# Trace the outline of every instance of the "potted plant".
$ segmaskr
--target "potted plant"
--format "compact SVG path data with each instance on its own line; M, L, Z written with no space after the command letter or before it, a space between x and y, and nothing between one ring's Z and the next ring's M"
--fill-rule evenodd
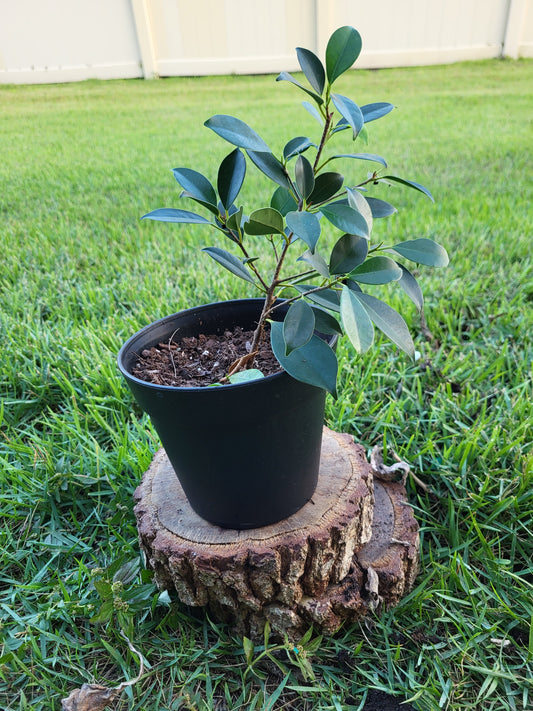
M206 225L222 236L226 246L204 246L203 251L223 268L244 281L261 297L200 306L172 315L142 329L123 345L117 362L140 406L148 412L193 508L202 517L223 527L247 528L271 524L294 513L311 498L317 482L326 392L336 397L337 365L335 345L338 335L345 333L359 355L372 347L375 326L411 357L415 348L404 319L386 303L366 291L368 286L397 282L421 312L424 303L420 287L403 260L430 266L444 266L449 262L444 248L426 238L388 243L370 238L375 220L392 216L397 210L379 196L382 185L399 184L414 189L433 200L429 190L417 183L388 173L385 158L366 152L354 152L349 144L367 142L367 124L387 115L395 107L383 102L359 106L351 99L333 91L334 84L354 63L362 48L361 38L356 29L345 25L331 35L325 53L325 66L311 50L296 48L298 60L308 86L283 71L276 80L290 82L306 95L303 107L318 121L317 138L296 135L275 151L246 122L230 115L214 115L204 124L233 148L220 164L215 184L197 170L180 166L172 172L183 190L180 196L201 206L200 212L162 207L143 216L147 219L180 224ZM162 382L159 363L166 358L172 376L181 375L191 357L184 354L188 345L218 360L219 338L234 338L234 329L251 331L241 352L236 354L217 381L204 386L193 380L180 385L174 378ZM248 210L237 201L249 163L274 184L270 203ZM260 353L270 346L276 360L277 373L261 372ZM353 168L348 179L332 168L341 159ZM203 368L194 356L195 369L214 370L213 363ZM362 165L374 166L361 176Z

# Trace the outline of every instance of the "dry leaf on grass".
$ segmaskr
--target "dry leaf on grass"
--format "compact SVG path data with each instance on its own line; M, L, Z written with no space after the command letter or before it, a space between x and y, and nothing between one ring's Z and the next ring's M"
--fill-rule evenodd
M95 684L83 684L80 689L76 689L70 693L68 697L61 702L63 711L103 711L111 702L117 698L120 692L117 688L111 688Z
M135 648L125 634L121 632L121 636L125 639L131 651L139 657L140 665L139 673L135 679L120 684L116 687L108 687L97 684L84 684L78 689L73 690L66 699L61 700L62 711L104 711L119 695L125 687L130 686L138 682L142 676L144 671L144 664L142 656Z

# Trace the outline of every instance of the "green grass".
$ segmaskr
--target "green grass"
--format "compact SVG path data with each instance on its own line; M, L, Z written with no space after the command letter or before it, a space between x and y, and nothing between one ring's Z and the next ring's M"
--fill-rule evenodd
M0 273L1 421L0 708L59 711L61 698L85 682L117 684L138 674L138 661L119 634L122 626L146 660L145 676L123 694L116 708L146 711L188 709L360 709L370 688L387 690L421 710L524 710L533 706L533 510L531 377L533 313L531 146L531 61L491 61L440 67L349 73L338 88L361 104L389 99L399 109L370 127L369 151L385 155L393 171L429 186L437 204L412 191L390 188L400 213L380 227L382 235L435 238L447 247L452 263L447 269L422 271L431 341L424 337L414 310L406 310L421 358L413 365L385 341L364 358L355 359L345 344L340 344L342 396L327 406L328 425L353 434L367 449L380 442L407 460L436 497L410 483L410 497L421 527L421 570L414 590L393 610L341 630L335 637L305 644L300 654L281 650L248 668L242 644L228 629L157 594L144 573L135 575L117 594L132 606L101 625L89 621L101 607L106 567L139 559L132 495L158 444L149 422L140 415L116 369L115 356L125 337L150 321L190 305L245 294L243 283L233 283L198 251L213 238L203 231L139 222L140 215L154 207L176 205L179 191L169 169L192 165L211 175L227 148L201 125L213 113L230 113L247 119L277 151L294 119L301 134L313 130L313 119L299 108L297 90L265 76L79 83L73 85L0 87L0 192L2 263ZM267 196L267 187L259 176L249 190Z

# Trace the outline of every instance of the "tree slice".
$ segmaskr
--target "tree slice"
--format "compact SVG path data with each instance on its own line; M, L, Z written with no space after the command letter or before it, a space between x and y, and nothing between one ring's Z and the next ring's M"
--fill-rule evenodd
M140 543L160 589L175 589L180 600L188 606L205 606L214 618L231 623L237 632L253 637L261 635L266 619L278 634L295 637L312 624L328 633L380 604L387 604L387 593L396 601L410 585L416 568L416 543L408 543L408 533L418 541L416 523L410 509L397 502L405 500L405 490L388 494L388 482L380 482L375 491L382 502L385 518L376 517L373 529L374 501L373 474L362 447L354 443L353 437L324 428L320 471L317 488L312 500L291 517L270 526L240 531L224 529L203 520L192 510L164 451L158 451L135 494L135 507Z

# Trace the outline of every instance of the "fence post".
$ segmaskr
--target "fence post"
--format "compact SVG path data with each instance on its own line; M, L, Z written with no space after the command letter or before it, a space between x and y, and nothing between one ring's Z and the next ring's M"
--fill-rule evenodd
M157 74L157 64L151 24L150 12L148 6L149 0L131 0L136 32L140 50L143 73L145 79L154 78Z
M505 31L502 55L514 59L518 59L521 38L525 15L527 0L510 0Z

